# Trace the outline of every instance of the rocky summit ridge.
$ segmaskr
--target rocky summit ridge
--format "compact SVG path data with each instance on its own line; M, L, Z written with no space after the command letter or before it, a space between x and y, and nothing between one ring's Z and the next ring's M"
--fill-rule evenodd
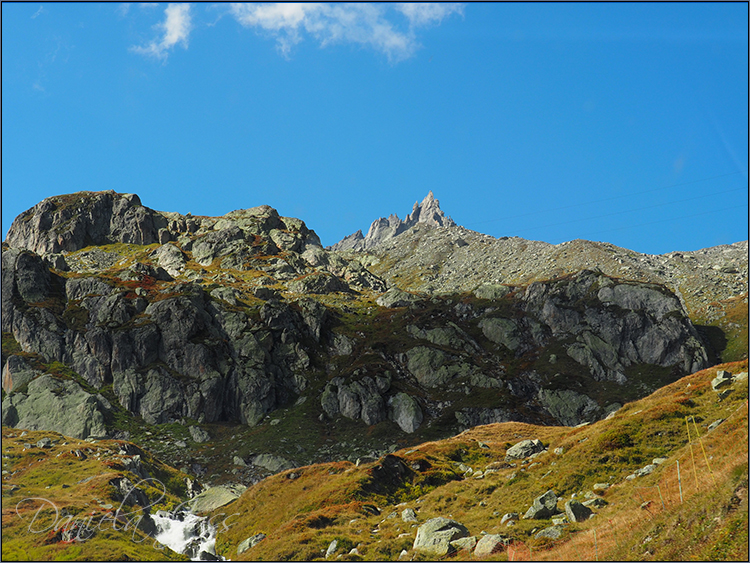
M651 258L606 244L578 241L556 246L516 238L496 239L461 228L445 217L431 192L404 221L386 219L370 228L371 249L327 250L301 219L283 217L272 207L260 206L211 217L156 211L144 206L136 195L111 192L81 192L47 199L22 214L12 224L2 251L3 425L57 431L80 438L132 435L177 464L194 455L149 438L161 424L186 437L227 435L228 459L239 458L232 472L239 481L250 481L266 470L316 461L370 457L395 445L443 437L480 424L509 421L572 425L598 420L674 379L718 362L747 358L747 243ZM701 296L717 296L715 319L699 307ZM211 453L190 463L217 465ZM276 456L274 463L263 465L264 456Z
M328 248L335 251L348 250L364 250L371 249L397 236L411 228L419 224L435 227L452 227L456 226L455 222L440 209L439 200L435 199L433 192L431 190L421 203L415 202L411 213L407 215L403 221L395 214L391 214L388 218L379 218L372 223L368 231L367 235L363 236L361 229Z

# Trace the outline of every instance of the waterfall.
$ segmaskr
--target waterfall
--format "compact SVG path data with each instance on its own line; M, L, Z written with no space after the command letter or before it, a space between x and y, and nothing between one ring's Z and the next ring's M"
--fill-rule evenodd
M188 555L193 561L210 560L225 560L215 554L216 527L210 524L206 517L201 517L189 512L171 513L159 510L152 517L157 528L157 532L154 539L158 542L178 553Z

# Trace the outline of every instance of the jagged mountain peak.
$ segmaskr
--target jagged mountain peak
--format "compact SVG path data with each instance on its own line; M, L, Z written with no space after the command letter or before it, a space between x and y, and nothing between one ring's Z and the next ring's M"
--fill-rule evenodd
M383 242L399 235L417 224L423 224L435 227L452 227L457 225L449 216L447 217L440 207L439 200L435 198L431 189L426 197L422 200L421 204L417 201L413 204L412 212L402 220L394 213L385 218L379 218L370 225L367 235L363 236L360 230L328 248L332 250L368 250Z

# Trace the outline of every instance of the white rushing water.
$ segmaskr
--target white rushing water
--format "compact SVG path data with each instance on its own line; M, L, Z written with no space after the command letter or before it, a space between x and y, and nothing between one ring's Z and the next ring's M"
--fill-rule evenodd
M211 525L207 518L198 516L189 512L176 514L160 511L151 516L157 528L156 541L178 553L187 555L194 561L199 561L201 552L205 552L214 556L219 560L224 560L220 556L216 556L215 550L216 534L216 527Z

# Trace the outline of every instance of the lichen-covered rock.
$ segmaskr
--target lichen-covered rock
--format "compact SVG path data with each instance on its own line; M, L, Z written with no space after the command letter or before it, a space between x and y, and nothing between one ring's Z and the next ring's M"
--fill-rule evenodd
M554 525L543 529L535 534L535 539L539 539L546 538L554 540L559 539L562 535L564 527L560 525Z
M236 551L238 556L256 545L266 538L266 534L262 533L258 533L242 541L238 546Z
M252 463L257 466L261 467L272 473L278 473L285 470L296 467L294 463L282 457L271 454L259 454L253 458Z
M197 426L192 425L188 429L194 442L198 443L202 443L210 441L210 436L207 431Z
M446 353L436 348L422 346L418 346L407 351L406 356L407 369L417 380L423 386L427 388L434 388L445 384L457 377L469 377L474 371L471 365L461 361L456 362Z
M522 337L517 325L513 320L501 318L484 318L479 322L479 326L482 330L484 335L491 341L504 346L510 350L515 352L521 345L522 341Z
M388 390L390 383L389 378L380 378L376 379L366 376L360 379L346 382L342 377L335 378L327 384L321 397L321 405L328 416L333 418L339 414L354 420L360 419L368 425L376 424L386 419L388 413L383 393Z
M568 354L577 362L588 367L595 379L625 383L624 369L630 365L643 363L661 366L676 366L685 373L697 372L708 364L707 353L688 317L687 312L674 293L663 287L651 284L622 283L596 272L584 270L566 279L531 283L523 294L524 309L547 326L552 336L561 339L574 337L577 341L568 347Z
M290 291L301 294L324 294L336 292L346 292L350 291L349 287L345 282L333 275L325 272L315 272L298 279L291 282L287 285Z
M447 326L428 329L421 328L414 325L407 325L407 333L416 338L422 339L436 345L451 348L469 353L475 353L481 350L478 344L463 330L454 323L449 323Z
M28 430L49 430L80 439L91 437L106 437L104 419L99 402L94 395L89 394L75 381L61 379L45 374L29 382L25 393L12 393L6 396L2 405L2 424Z
M480 299L497 300L502 298L511 293L513 289L506 285L488 283L484 283L476 288L473 293L476 297Z

